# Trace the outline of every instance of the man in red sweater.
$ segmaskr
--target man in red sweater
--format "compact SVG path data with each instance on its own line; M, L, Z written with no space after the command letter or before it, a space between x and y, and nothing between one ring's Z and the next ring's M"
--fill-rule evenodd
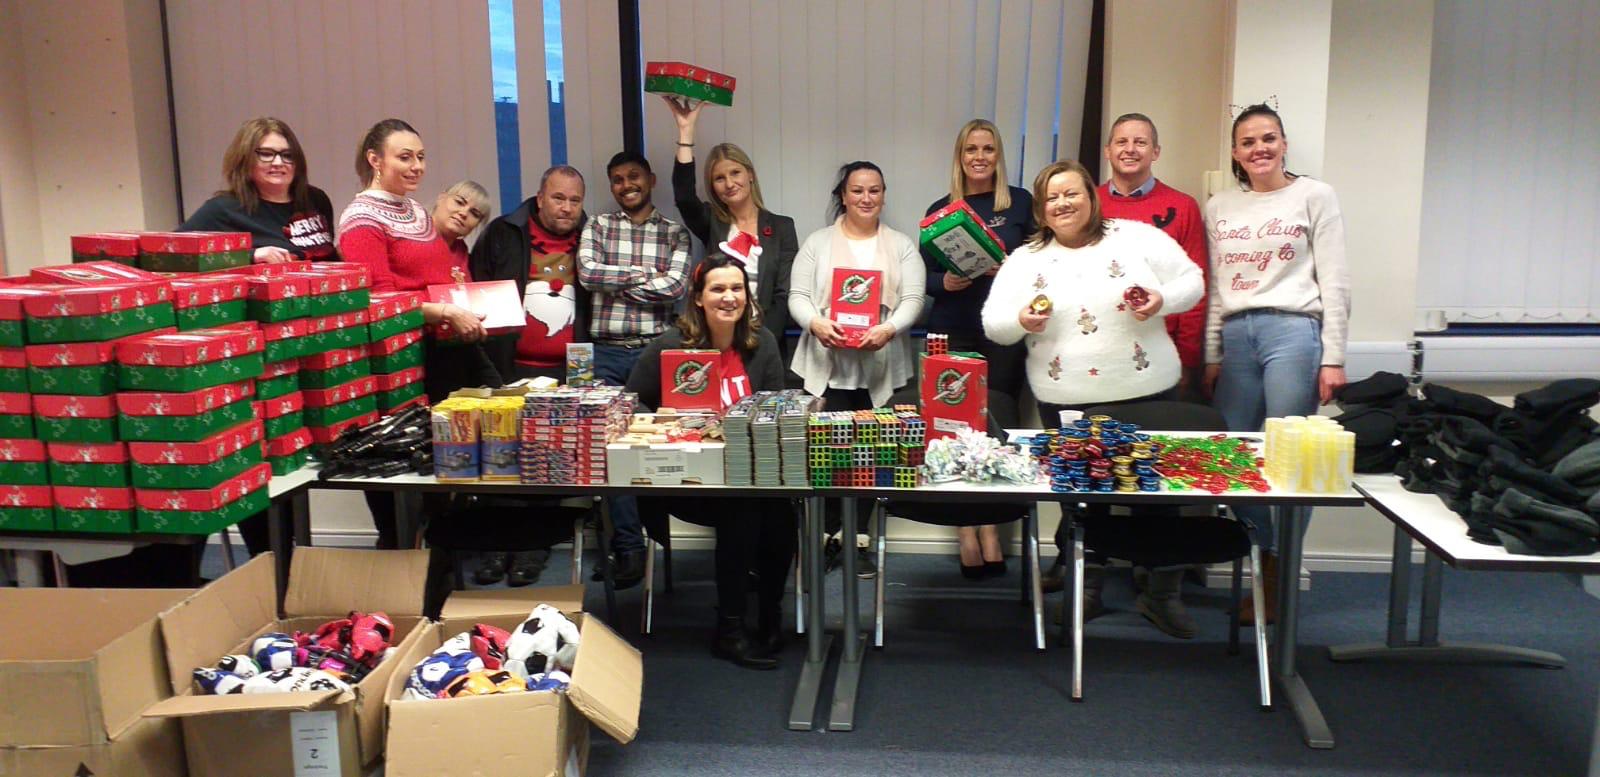
M1161 154L1157 130L1152 120L1139 112L1120 115L1113 123L1104 152L1112 177L1098 188L1103 212L1107 218L1120 218L1150 223L1164 231L1178 243L1206 277L1209 290L1209 258L1202 214L1195 199L1158 181L1151 170ZM1187 400L1204 401L1198 392L1204 367L1203 347L1207 300L1204 296L1191 310L1166 318L1167 329L1178 351L1183 368L1179 384L1180 396Z

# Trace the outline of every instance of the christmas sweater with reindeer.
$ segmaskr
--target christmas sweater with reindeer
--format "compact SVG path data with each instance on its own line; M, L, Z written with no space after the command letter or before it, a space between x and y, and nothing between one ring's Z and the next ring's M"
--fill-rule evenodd
M1207 316L1205 352L1208 364L1222 362L1221 327L1225 317L1252 309L1274 309L1321 318L1322 365L1344 365L1350 306L1350 289L1342 215L1334 191L1329 184L1301 176L1282 189L1270 192L1230 190L1218 193L1207 202L1204 211L1212 263L1210 307Z
M1072 250L1054 241L1040 248L1030 243L1012 252L997 274L981 315L987 337L1002 345L1024 340L1027 347L1026 372L1035 398L1050 404L1078 405L1125 400L1165 391L1179 382L1180 359L1164 324L1165 316L1184 312L1199 302L1205 287L1202 273L1173 239L1152 225L1115 218L1107 222L1106 235L1097 243ZM1159 293L1164 301L1159 313L1141 322L1134 317L1128 293L1134 286ZM1041 295L1050 300L1051 312L1043 332L1035 334L1022 329L1019 313Z

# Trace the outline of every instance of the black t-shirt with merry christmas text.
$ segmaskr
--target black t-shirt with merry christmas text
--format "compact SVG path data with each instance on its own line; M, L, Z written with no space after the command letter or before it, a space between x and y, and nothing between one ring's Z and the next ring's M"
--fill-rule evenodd
M237 199L231 195L220 194L207 201L179 227L179 231L249 232L256 248L268 246L283 248L295 254L298 259L321 261L339 261L333 234L333 219L331 201L323 191L315 187L310 187L311 210L296 210L292 204L259 201L254 213L246 213Z

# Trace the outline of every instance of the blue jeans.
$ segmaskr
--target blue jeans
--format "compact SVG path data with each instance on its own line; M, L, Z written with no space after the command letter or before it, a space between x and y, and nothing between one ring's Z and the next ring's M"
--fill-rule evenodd
M641 551L646 547L636 498L631 496L620 496L609 499L609 507L613 530L611 543L613 553ZM594 369L595 377L606 384L621 386L626 385L628 377L644 348L631 348L595 343Z
M1221 337L1223 353L1220 375L1215 390L1214 405L1224 417L1231 432L1255 432L1263 430L1265 418L1315 414L1319 401L1317 379L1322 359L1320 318L1270 309L1255 309L1231 316L1223 322ZM1255 529L1265 549L1274 550L1276 538L1268 507L1236 507L1233 512Z

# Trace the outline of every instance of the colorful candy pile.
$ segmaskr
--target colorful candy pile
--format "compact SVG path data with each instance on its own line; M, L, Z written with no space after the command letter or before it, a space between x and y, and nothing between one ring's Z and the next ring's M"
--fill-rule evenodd
M1255 447L1250 441L1217 433L1208 437L1157 437L1156 442L1162 446L1161 459L1156 469L1168 481L1170 490L1203 490L1215 494L1231 491L1252 490L1258 492L1270 491L1270 487L1261 470L1262 461Z
M1221 434L1198 437L1153 436L1142 432L1137 424L1116 421L1108 416L1099 415L1075 421L1071 426L1043 432L1029 440L1031 454L1045 466L1053 491L1113 493L1160 492L1164 481L1169 491L1202 490L1215 494L1247 490L1262 492L1271 490L1261 471L1262 460L1250 441Z

